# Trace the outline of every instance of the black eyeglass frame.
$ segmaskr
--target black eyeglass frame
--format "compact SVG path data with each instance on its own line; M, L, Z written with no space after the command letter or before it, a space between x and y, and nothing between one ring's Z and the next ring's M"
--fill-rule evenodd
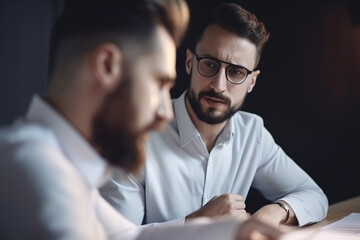
M212 77L216 75L220 69L221 68L221 64L219 63L223 63L227 65L228 65L225 69L225 75L228 82L235 85L239 85L243 83L248 79L246 78L256 70L250 70L245 67L227 62L211 57L205 56L207 57L199 57L196 53L195 51L192 51L194 55L197 60L197 70L199 73L201 75L205 77ZM199 67L199 62L203 59L208 59L218 63L219 67L212 75L205 75L200 72ZM239 83L229 80L227 73L230 67L235 67L245 69L247 73L246 77L240 82Z

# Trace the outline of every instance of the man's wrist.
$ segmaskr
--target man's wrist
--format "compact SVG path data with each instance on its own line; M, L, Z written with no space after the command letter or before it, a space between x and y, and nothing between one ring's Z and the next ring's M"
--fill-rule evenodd
M290 211L289 207L285 204L279 201L275 201L274 203L273 201L273 204L277 204L278 205L282 208L283 208L286 213L286 216L284 220L283 219L281 223L284 224L289 220L290 215Z

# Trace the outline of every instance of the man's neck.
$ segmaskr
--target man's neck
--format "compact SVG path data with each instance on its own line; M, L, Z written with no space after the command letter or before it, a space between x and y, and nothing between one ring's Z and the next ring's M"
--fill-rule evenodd
M83 111L85 109L84 107L80 108L80 107L76 108L74 103L75 101L65 102L67 101L60 101L54 96L48 94L44 96L45 101L46 101L65 118L85 139L90 140L92 132L91 131L90 123L86 118L87 114ZM78 110L82 109L82 111ZM71 106L73 107L68 107Z
M212 152L211 151L214 146L219 135L224 128L228 120L218 124L209 124L203 121L199 120L192 108L187 97L186 96L185 101L186 108L192 121L200 134L202 139L204 142L207 148L208 152Z

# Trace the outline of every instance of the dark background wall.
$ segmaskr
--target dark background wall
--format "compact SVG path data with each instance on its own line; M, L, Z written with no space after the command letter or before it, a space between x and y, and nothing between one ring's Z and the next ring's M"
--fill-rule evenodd
M360 194L360 176L359 172L360 152L360 11L354 0L304 1L266 0L250 0L237 2L254 13L264 22L271 34L270 40L265 48L259 67L261 73L254 90L248 97L243 109L264 117L265 125L273 135L276 141L300 166L306 170L323 189L327 195L331 204ZM48 43L51 26L64 5L64 1L30 0L0 0L0 125L8 124L25 112L32 95L47 90ZM184 67L185 52L187 41L178 50L178 81L172 92L173 97L179 96L189 83ZM189 0L192 24L202 18L204 13L212 6L223 1L217 0ZM254 211L267 201L256 191L252 190L246 202L250 212Z
M16 117L25 112L29 102L34 92L42 92L46 90L47 82L47 69L49 38L51 28L54 20L60 9L61 1L35 0L0 0L0 125L9 123Z

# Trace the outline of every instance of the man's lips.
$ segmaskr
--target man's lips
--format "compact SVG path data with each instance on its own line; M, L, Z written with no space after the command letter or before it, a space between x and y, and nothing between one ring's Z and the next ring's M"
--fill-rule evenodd
M219 106L223 104L227 104L227 102L221 99L214 97L205 96L204 98L208 104L215 107L215 106Z
M219 98L206 96L207 97L203 97L206 99L210 101L222 103L226 103L227 102Z

